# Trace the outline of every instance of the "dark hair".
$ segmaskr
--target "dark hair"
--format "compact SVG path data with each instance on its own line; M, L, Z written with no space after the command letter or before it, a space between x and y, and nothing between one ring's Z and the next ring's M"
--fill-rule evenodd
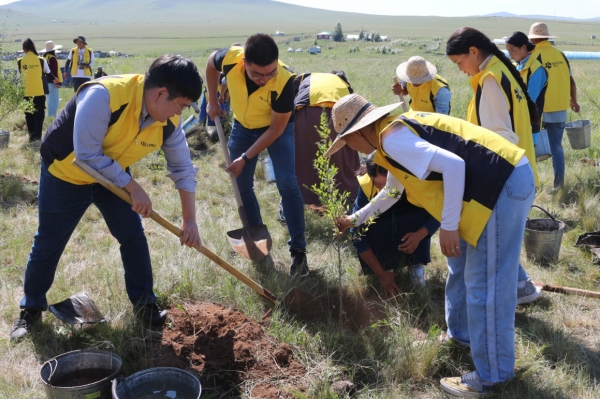
M520 48L525 45L528 52L532 52L536 45L532 44L529 39L525 33L519 31L515 31L507 38L506 43L507 43Z
M279 53L277 45L272 37L266 34L258 33L249 37L246 42L244 48L244 55L246 62L262 67L267 66L278 60Z
M29 38L28 38L23 41L22 48L25 51L29 51L33 52L36 56L39 55L36 49L34 42Z
M345 82L348 86L349 93L352 94L354 91L344 71L342 70L335 70L330 72L330 73L335 75L337 76Z
M475 47L486 57L491 54L497 57L508 69L521 88L526 98L530 116L530 122L533 128L540 125L540 119L537 110L537 106L531 99L527 91L527 87L522 78L519 72L513 64L501 50L484 34L478 30L469 27L465 27L459 29L452 34L448 40L446 47L446 55L460 55L469 53L469 47Z
M165 87L171 97L184 97L189 99L194 102L198 100L202 92L203 81L193 61L187 58L176 55L163 55L155 60L151 65L145 75L144 90Z
M383 166L378 165L374 162L374 158L376 150L367 156L365 163L362 163L356 173L357 176L362 176L367 173L372 179L379 175L387 175L388 171Z

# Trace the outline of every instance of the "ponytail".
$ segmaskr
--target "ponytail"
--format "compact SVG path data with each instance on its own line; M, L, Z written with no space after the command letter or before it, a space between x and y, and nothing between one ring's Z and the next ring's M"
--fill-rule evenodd
M22 47L22 49L25 51L30 51L34 53L37 57L39 55L36 49L34 42L29 38L28 38L23 42Z
M540 122L536 104L531 99L527 91L527 87L517 69L501 50L483 33L473 28L465 27L454 32L448 40L446 48L446 55L459 55L468 53L470 47L475 47L486 57L491 54L495 56L505 65L521 88L527 100L528 109L530 114L530 122L534 131L539 130Z

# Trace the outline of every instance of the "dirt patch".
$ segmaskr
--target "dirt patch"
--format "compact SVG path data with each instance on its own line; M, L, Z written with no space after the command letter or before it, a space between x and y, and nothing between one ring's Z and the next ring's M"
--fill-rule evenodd
M306 374L306 368L294 359L292 347L287 344L278 342L265 332L261 324L249 318L238 311L216 304L193 303L170 309L168 324L163 330L161 343L153 359L154 366L164 366L177 367L190 370L200 378L203 393L210 393L217 397L237 397L250 395L254 398L274 399L295 397L289 392L306 390L303 380Z

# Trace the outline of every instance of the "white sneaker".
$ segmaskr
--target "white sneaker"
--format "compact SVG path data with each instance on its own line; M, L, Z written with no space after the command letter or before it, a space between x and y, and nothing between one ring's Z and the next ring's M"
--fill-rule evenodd
M414 285L418 285L422 287L425 287L426 283L424 277L424 267L421 263L416 265L410 265L409 267L409 271L411 278L411 280Z
M535 286L532 280L529 277L526 282L525 287L521 288L518 288L517 293L517 305L532 302L539 298L541 295L541 290Z

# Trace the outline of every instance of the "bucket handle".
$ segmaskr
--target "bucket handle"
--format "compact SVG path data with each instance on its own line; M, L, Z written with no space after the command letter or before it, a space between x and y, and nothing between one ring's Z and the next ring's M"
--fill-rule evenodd
M583 124L583 120L584 120L581 114L581 112L577 112L577 115L578 113L580 119L582 122ZM572 122L572 118L571 115L573 114L569 113L569 122Z
M50 370L50 373L48 379L48 384L52 385L52 384L51 380L53 375L56 371L58 367L58 361L56 358L52 358L46 362L49 366ZM55 364L53 368L52 362L55 362Z
M118 383L120 378L116 378L111 381L112 386L111 390L112 396L114 399L119 399L119 397L117 391Z
M555 217L554 217L546 210L540 206L533 203L531 207L534 208L534 207L539 209L542 211L553 220L554 223L557 230L561 227L560 226L558 222Z

